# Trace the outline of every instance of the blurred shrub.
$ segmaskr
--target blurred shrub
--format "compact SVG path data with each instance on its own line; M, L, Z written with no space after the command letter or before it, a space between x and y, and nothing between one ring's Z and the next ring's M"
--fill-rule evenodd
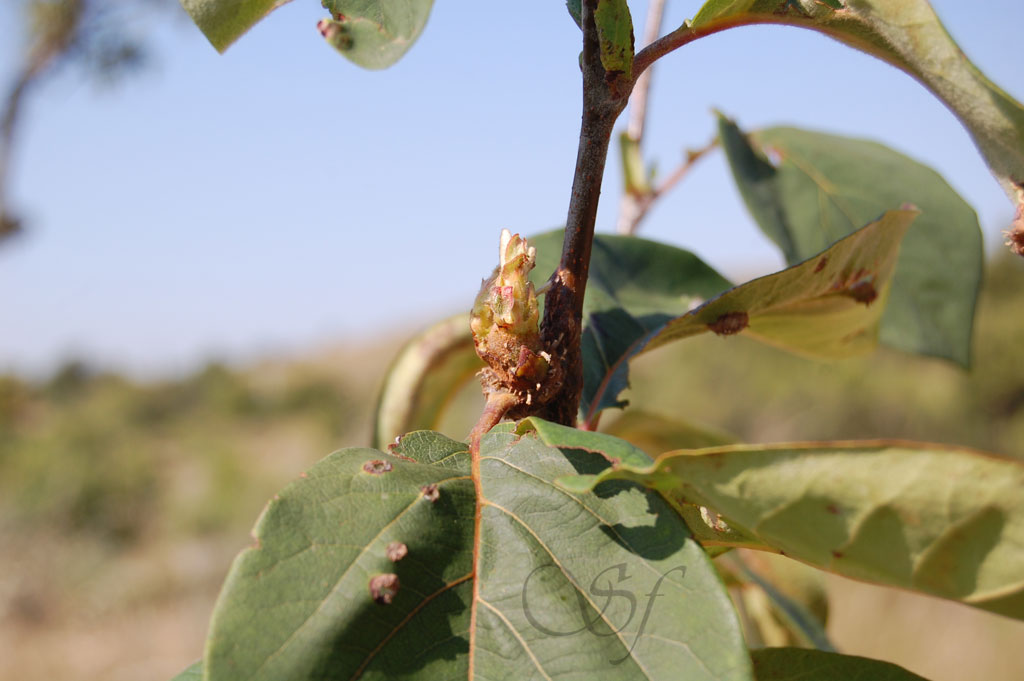
M61 366L50 379L33 384L14 377L0 377L0 511L10 524L27 530L44 525L62 532L86 532L109 541L130 542L159 524L191 533L221 530L234 524L251 521L254 509L238 502L251 493L259 504L281 481L275 476L271 484L253 455L253 434L270 442L296 432L310 463L332 449L352 419L347 387L308 373L292 372L276 383L257 382L251 374L216 363L180 380L139 384L119 376L97 372L78 360ZM160 517L169 510L176 517Z

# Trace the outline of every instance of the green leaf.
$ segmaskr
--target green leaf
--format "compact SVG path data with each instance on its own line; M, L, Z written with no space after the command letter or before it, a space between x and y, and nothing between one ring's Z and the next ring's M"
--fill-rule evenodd
M600 47L600 58L605 71L611 73L622 73L628 79L632 77L632 66L634 55L634 43L633 28L630 11L626 0L599 0L594 15Z
M358 65L368 69L382 69L394 64L403 56L422 33L432 8L433 0L323 0L324 7L330 11L338 33L332 37L325 35L330 43L345 57Z
M1024 462L954 447L897 442L839 443L753 446L745 445L667 453L646 469L623 466L600 474L559 480L570 491L583 492L601 481L623 479L641 482L671 496L715 509L730 526L800 561L853 578L905 588L955 600L1007 616L1024 618Z
M209 41L219 52L223 52L236 40L273 10L285 3L280 0L181 0L182 5Z
M856 680L885 681L925 681L923 678L891 663L855 656L797 648L765 648L751 652L757 681L851 681Z
M552 479L579 471L595 473L608 464L601 456L584 451L548 447L534 435L491 432L481 445L479 497L470 478L466 445L423 430L403 437L391 454L365 449L342 450L326 458L272 500L255 528L255 545L236 558L215 610L205 657L207 680L277 680L499 678L515 669L516 678L643 679L753 679L733 607L706 555L661 497L631 483L619 484L607 494L576 497L554 486Z
M730 290L680 318L671 321L648 341L646 349L652 349L668 342L711 331L719 335L731 335L742 332L760 340L796 352L824 358L842 358L870 352L876 345L878 322L883 310L901 240L918 212L911 210L888 211L879 219L838 242L822 253L804 262L777 273L759 278Z
M1022 202L1024 183L1024 107L988 79L967 58L945 30L931 6L924 0L861 0L845 3L841 10L835 4L808 0L708 0L691 22L690 28L698 33L710 33L734 26L752 23L780 23L813 29L875 56L906 72L920 82L949 107L966 128L991 169L1014 202Z
M485 551L478 563L481 605L476 615L487 615L476 640L489 651L477 660L493 661L496 669L517 669L516 678L540 677L521 648L490 638L511 628L531 644L547 678L750 679L746 652L732 606L704 552L691 538L676 514L656 495L642 494L638 487L617 488L606 495L580 498L556 489L550 480L572 470L594 470L606 465L600 457L573 449L550 449L532 436L495 435L485 442L481 455L483 505L481 511L481 548L501 547L501 552ZM602 635L554 636L550 633L581 630L581 606ZM648 594L660 591L656 607L649 607ZM540 621L531 626L525 617L528 610ZM623 592L606 600L601 593ZM650 616L641 633L644 611ZM537 623L549 632L538 636Z
M584 361L584 386L581 409L587 421L604 409L625 404L616 398L628 385L627 360L643 349L644 339L651 333L659 330L670 320L684 314L694 305L718 294L732 284L692 253L668 245L634 237L597 234L594 240L584 307L584 330L582 342ZM537 249L537 265L531 276L535 284L540 286L557 267L561 251L563 232L559 230L540 235L529 240Z
M911 159L874 142L788 128L771 128L746 136L730 120L720 117L720 139L745 202L764 232L781 248L789 264L805 260L885 211L911 203L921 212L916 228L908 234L901 249L888 304L881 322L880 341L901 350L945 358L968 366L974 308L980 284L983 260L981 233L975 212L937 173Z
M201 660L194 663L170 680L172 681L202 681L202 662Z
M205 656L207 681L247 679L349 679L361 669L366 679L416 673L437 677L450 668L452 659L465 661L466 641L462 636L469 626L468 604L472 593L472 552L475 493L467 474L469 457L462 445L457 467L419 463L370 449L346 449L328 456L269 502L254 531L255 545L241 553L233 565L214 611ZM407 555L395 561L402 544Z
M411 431L437 428L444 410L458 390L484 365L475 352L468 314L461 314L433 325L412 339L403 347L387 372L376 408L373 447L382 448L394 441L397 436Z

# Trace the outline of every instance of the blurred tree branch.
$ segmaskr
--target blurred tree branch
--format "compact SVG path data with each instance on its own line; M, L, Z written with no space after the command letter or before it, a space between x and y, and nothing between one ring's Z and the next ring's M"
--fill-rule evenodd
M10 209L9 192L13 149L18 139L19 123L22 119L27 95L42 82L65 66L78 66L90 77L103 81L110 82L142 65L146 53L138 38L128 31L129 11L144 6L156 7L171 4L166 0L135 0L127 3L114 0L23 0L21 10L24 16L25 44L23 62L15 72L6 90L0 111L0 243L21 230L23 221Z

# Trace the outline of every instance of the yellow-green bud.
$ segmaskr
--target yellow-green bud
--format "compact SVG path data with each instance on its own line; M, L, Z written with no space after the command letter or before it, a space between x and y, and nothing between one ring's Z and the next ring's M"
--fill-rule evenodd
M484 281L474 305L471 324L475 338L484 338L497 327L527 342L533 337L539 337L539 315L537 298L533 285L529 280L529 274L535 265L536 250L517 234L513 235L505 228L501 235L499 264L490 278Z
M536 292L528 276L535 265L536 250L517 234L503 229L500 242L499 264L490 278L484 281L472 310L471 325L477 352L488 364L494 372L498 382L511 392L527 390L526 386L533 388L547 373L549 358L542 350L539 329L539 310Z

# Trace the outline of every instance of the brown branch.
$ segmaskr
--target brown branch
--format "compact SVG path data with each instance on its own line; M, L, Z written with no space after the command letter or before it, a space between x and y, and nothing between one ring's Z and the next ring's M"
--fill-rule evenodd
M546 299L541 331L542 342L554 360L560 364L558 374L562 382L555 395L539 412L540 417L565 425L575 425L583 386L583 372L581 348L582 312L601 185L614 123L626 104L632 83L621 74L606 72L601 64L599 42L594 16L597 0L585 0L582 4L583 54L583 108L580 139L560 264L552 277Z

